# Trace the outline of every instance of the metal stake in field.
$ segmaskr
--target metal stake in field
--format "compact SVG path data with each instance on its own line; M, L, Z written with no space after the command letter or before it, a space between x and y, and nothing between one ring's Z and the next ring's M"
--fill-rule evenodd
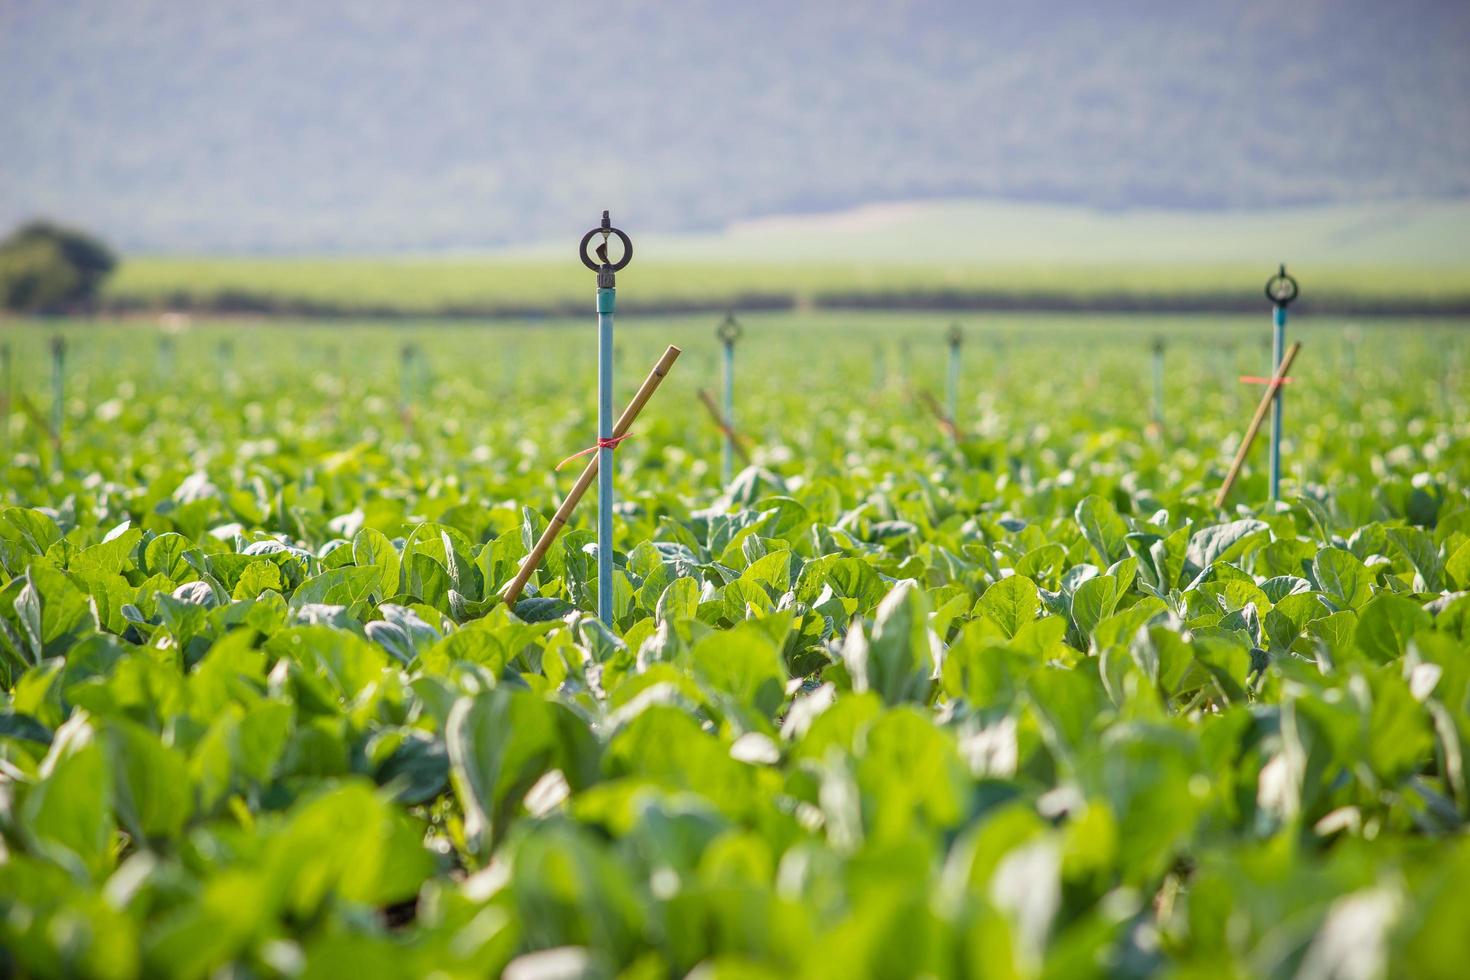
M1285 331L1288 305L1297 298L1299 291L1297 281L1287 273L1283 262L1276 275L1267 280L1264 294L1274 303L1273 318L1273 374L1279 371L1285 354ZM1271 417L1270 458L1270 500L1278 502L1281 470L1281 449L1283 425L1283 405L1284 393L1279 384L1274 386Z
M54 467L59 471L62 464L61 458L64 416L64 366L66 346L64 338L57 336L51 340L52 368L52 421L51 426L55 452Z
M579 256L584 265L597 274L596 308L598 317L598 437L597 442L599 510L597 528L598 585L598 614L603 623L611 628L613 623L613 451L623 436L614 436L613 399L613 383L615 288L615 273L628 265L633 253L631 241L625 233L611 225L608 211L603 211L600 226L584 234L579 246ZM612 236L618 237L623 249L621 257L615 262L609 257L608 244ZM602 240L595 250L597 262L588 251L588 247L598 234Z
M169 334L164 334L158 337L157 348L157 369L160 376L166 381L172 379L175 371L175 348L174 339Z
M722 453L722 482L726 487L730 484L733 474L733 456L739 448L736 444L734 406L734 347L744 330L731 313L717 328L716 334L723 347L723 428L726 436Z
M1165 377L1164 362L1166 346L1163 338L1157 336L1152 343L1153 394L1152 405L1152 420L1154 425L1161 433L1164 424L1165 404L1164 387Z
M417 352L413 344L404 344L400 351L400 417L405 427L411 429L413 420L415 381L415 364Z
M958 423L957 407L958 403L958 391L961 366L961 348L963 341L963 333L959 325L955 323L948 332L947 339L949 351L947 393L948 417L952 425L957 427Z
M1223 506L1228 495L1243 467L1244 462L1264 420L1282 386L1287 381L1287 372L1300 350L1301 344L1298 340L1287 350L1270 378L1266 380L1267 388L1247 429L1222 485L1215 499L1217 509Z
M513 608L525 586L590 486L594 477L601 472L599 455L595 453L522 563L517 573L501 593L505 603ZM655 392L682 351L677 347L669 346L644 381L613 427L614 440L619 440L626 436L641 412Z

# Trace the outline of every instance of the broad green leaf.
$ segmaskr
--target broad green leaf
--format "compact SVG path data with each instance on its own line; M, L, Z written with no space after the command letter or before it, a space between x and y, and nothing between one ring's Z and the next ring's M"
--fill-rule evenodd
M1438 592L1442 590L1443 570L1437 546L1423 529L1413 526L1389 528L1386 532L1388 540L1402 553L1419 575L1419 591Z
M1405 597L1382 594L1375 597L1360 610L1355 635L1358 648L1370 657L1381 662L1387 662L1402 656L1415 632L1432 629L1432 617L1417 603Z
M828 583L837 595L856 599L858 603L857 612L862 615L876 607L888 592L878 573L866 562L853 558L843 558L834 563L828 573Z
M1390 787L1409 777L1420 767L1425 756L1432 751L1433 738L1430 717L1422 704L1414 698L1404 680L1393 671L1377 673L1372 679L1372 701L1364 743L1368 763Z
M741 579L764 587L773 599L777 598L791 587L791 569L792 555L790 551L776 551L765 555L752 562L742 573Z
M143 536L141 530L125 527L98 544L85 549L74 555L68 564L69 570L79 573L88 572L111 575L120 574L131 565L132 556Z
M573 785L585 785L596 762L595 742L582 721L565 709L528 692L501 688L457 701L450 715L445 734L453 786L465 814L465 833L475 853L486 858L496 842L504 837L519 805L534 784L553 769L559 769Z
M1147 597L1133 605L1104 617L1091 630L1094 645L1100 650L1112 647L1125 647L1132 642L1139 631L1167 608L1162 600L1152 597ZM1074 614L1077 607L1074 602Z
M180 576L188 573L189 565L183 554L190 548L189 540L181 534L170 532L159 536L148 542L144 551L144 571L151 575L161 575L176 582L180 580Z
M16 603L22 626L38 654L50 656L63 652L69 635L89 624L87 596L68 575L44 560L37 560L30 565L25 575L26 585Z
M1129 529L1111 503L1095 495L1090 495L1079 502L1075 510L1075 519L1083 534L1097 552L1103 566L1107 566L1127 556L1126 536Z
M903 580L896 584L878 607L870 637L864 637L860 630L851 631L843 648L843 657L857 692L874 691L889 705L914 700L922 702L927 698L930 677L934 666L929 647L927 622L930 609L922 589L912 580Z
M1116 580L1107 575L1099 575L1082 583L1073 595L1071 610L1072 618L1080 636L1084 638L1090 637L1093 630L1100 621L1113 613L1119 599Z
M11 506L0 510L0 536L19 542L30 554L43 555L62 538L62 533L53 519L37 510Z
M1263 521L1252 519L1241 519L1224 524L1201 528L1191 535L1185 557L1185 573L1192 577L1216 563L1232 561L1256 546L1264 543L1269 536L1269 526Z
M992 584L977 603L975 608L977 613L988 617L998 624L1007 637L1014 637L1023 626L1035 619L1041 608L1041 602L1036 584L1030 579L1022 575L1012 575Z
M164 744L151 732L131 722L116 719L107 725L106 736L115 782L115 807L119 821L141 840L178 838L193 814L193 789L186 762L180 754Z
M1462 590L1470 590L1470 540L1465 540L1447 560L1444 567L1445 572L1454 586Z
M1279 599L1263 619L1262 624L1273 653L1283 653L1291 649L1292 645L1303 633L1308 623L1329 615L1331 611L1318 594L1311 592L1297 592Z
M1372 596L1373 575L1356 557L1338 548L1326 548L1318 552L1313 564L1313 573L1319 589L1338 611L1357 610Z
M291 596L291 607L296 610L307 604L324 604L351 607L367 598L372 589L381 581L379 571L374 567L342 566L322 573L302 583Z
M1047 579L1066 557L1066 550L1061 544L1053 542L1039 547L1025 554L1016 564L1014 568L1015 575L1026 577L1039 581Z
M689 662L694 674L705 682L712 696L723 699L740 708L744 719L770 721L783 701L786 676L778 648L755 623L742 623L729 630L714 632L696 642L689 653Z
M363 528L354 538L352 546L354 564L363 567L374 567L377 571L377 580L373 588L379 601L388 601L401 592L400 576L401 560L397 550L386 536L373 528Z
M254 598L264 591L283 592L286 586L279 565L266 559L258 559L249 563L241 573L233 591L233 598L238 599Z
M97 741L86 717L79 713L57 732L50 751L40 769L41 780L27 791L19 810L20 830L38 856L43 856L85 880L98 881L114 865L113 840L115 833L110 769L103 746Z
M301 803L294 811L269 850L266 869L271 878L283 885L289 908L297 915L311 915L333 893L348 901L379 907L412 898L434 869L435 861L423 843L423 829L416 821L395 810L364 782L352 781Z
M685 577L677 579L670 583L659 598L656 611L657 618L661 621L695 618L698 609L700 589L699 582L692 578Z

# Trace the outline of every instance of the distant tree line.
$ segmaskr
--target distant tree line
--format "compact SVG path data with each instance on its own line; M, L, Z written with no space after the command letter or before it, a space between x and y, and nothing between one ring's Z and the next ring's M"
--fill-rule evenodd
M106 245L85 232L40 220L24 224L0 242L0 308L20 313L52 313L91 309L95 304L102 284L117 265L117 258Z

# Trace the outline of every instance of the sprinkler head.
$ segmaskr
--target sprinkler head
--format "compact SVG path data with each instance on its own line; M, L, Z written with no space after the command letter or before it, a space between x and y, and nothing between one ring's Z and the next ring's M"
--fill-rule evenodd
M1297 281L1287 273L1283 262L1279 267L1278 273L1267 280L1265 288L1265 294L1276 306L1284 308L1297 298L1299 290Z
M598 288L615 288L615 273L628 265L633 255L633 246L628 235L611 224L608 210L603 210L600 226L587 232L582 238L578 249L580 259L585 266L598 274ZM615 262L611 260L608 250L608 240L613 236L617 237L623 246L622 256ZM597 262L589 255L588 248L594 237L599 235L603 238L596 250Z
M724 345L732 346L740 338L744 330L732 314L728 314L716 329L716 336Z

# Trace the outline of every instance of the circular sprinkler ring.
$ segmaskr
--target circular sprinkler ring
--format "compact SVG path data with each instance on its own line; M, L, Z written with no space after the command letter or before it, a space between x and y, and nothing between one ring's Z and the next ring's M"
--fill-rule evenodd
M739 340L744 330L732 314L726 317L724 321L720 323L716 330L716 338L726 345L733 346Z
M633 247L629 236L621 230L611 226L608 213L604 210L600 227L588 231L581 240L579 247L579 253L582 263L591 271L614 273L623 269L629 264L633 255ZM622 256L615 262L611 261L608 251L608 241L611 236L616 236L622 244ZM595 250L597 262L589 252L588 248L595 236L602 235L602 241Z
M1287 273L1284 264L1280 264L1278 273L1270 278L1265 285L1265 294L1277 307L1286 307L1298 297L1299 289L1297 281Z
M951 326L946 335L949 346L957 348L963 343L963 333L959 325L956 324Z

